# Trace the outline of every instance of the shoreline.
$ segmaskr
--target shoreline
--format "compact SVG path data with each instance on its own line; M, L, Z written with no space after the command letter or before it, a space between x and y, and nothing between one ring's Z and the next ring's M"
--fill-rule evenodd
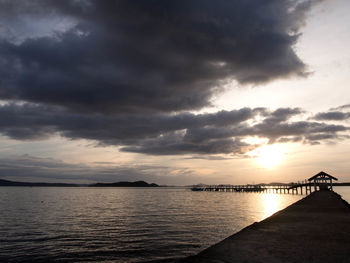
M202 251L196 255L190 256L180 260L179 262L187 263L192 262L349 262L350 252L350 207L349 203L342 199L340 195L332 191L316 191L286 208L259 222L254 223L246 227L218 243Z

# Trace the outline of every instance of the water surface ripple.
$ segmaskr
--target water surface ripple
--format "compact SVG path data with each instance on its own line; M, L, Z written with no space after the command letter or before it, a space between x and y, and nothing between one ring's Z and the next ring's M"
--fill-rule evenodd
M0 262L148 262L157 261L172 262L179 258L193 254L221 240L253 222L259 221L303 197L299 195L287 195L248 193L195 192L182 188L109 188L17 187L0 187Z

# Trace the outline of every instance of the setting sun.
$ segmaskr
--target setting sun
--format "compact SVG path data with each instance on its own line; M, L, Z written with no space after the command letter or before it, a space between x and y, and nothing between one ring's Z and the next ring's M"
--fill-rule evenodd
M282 162L284 157L284 151L282 146L280 145L274 144L276 145L266 145L256 149L254 154L256 157L259 164L263 167L267 169L271 169L275 168L278 164Z

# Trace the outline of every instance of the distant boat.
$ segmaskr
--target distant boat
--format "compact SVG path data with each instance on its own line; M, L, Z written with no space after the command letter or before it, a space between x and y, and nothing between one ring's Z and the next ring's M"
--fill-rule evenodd
M198 187L192 187L191 190L194 191L204 191L204 188Z

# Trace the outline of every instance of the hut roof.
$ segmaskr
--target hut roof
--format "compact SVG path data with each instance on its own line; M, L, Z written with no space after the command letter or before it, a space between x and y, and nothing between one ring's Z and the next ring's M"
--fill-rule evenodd
M323 178L327 177L325 178L329 178L337 181L338 179L322 171L317 174L308 179L308 181L310 181L314 180L314 179L319 177Z

